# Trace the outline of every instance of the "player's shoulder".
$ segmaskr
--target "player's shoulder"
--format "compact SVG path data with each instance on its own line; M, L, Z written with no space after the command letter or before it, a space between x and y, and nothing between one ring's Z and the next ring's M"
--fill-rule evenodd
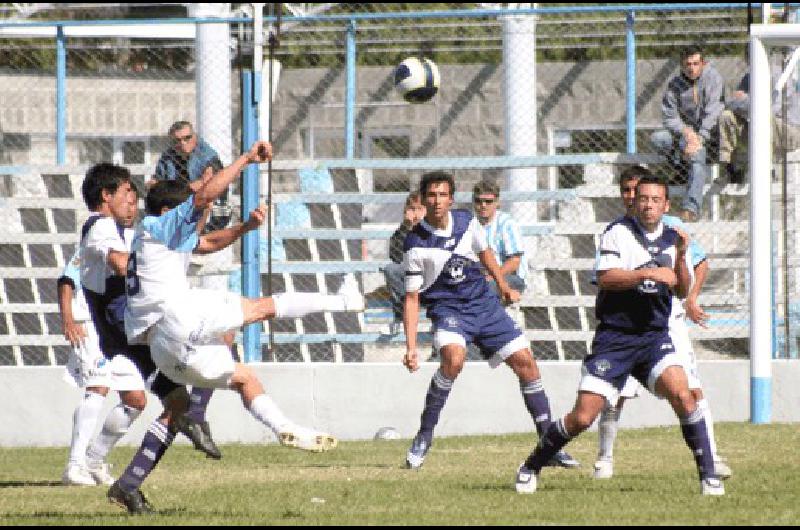
M414 248L428 246L433 234L423 226L425 224L421 222L415 225L405 236L403 244L403 251L406 252Z
M624 215L615 219L608 224L603 231L602 235L610 234L625 233L629 233L634 228L633 221L630 217Z
M117 233L123 238L123 234L115 220L111 217L98 214L92 214L84 223L81 230L81 237L83 238L95 236L100 236L105 237L109 234Z

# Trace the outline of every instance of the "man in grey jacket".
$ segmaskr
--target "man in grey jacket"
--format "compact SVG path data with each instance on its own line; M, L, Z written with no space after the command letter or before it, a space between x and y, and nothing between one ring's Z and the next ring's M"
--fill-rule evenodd
M662 101L663 126L667 129L654 132L651 138L657 149L669 157L689 166L687 188L683 201L680 216L684 221L696 221L702 209L703 189L709 170L708 158L711 151L716 152L715 146L718 140L718 119L724 108L724 80L715 68L706 62L699 47L693 46L684 49L681 55L681 73L673 78L668 85Z

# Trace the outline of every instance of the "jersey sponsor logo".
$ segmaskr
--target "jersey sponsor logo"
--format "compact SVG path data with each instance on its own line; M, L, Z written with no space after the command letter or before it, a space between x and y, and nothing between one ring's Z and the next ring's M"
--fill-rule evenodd
M459 257L453 257L447 264L447 271L453 283L458 283L463 282L466 278L464 272L464 268L467 264L467 260L463 258Z
M594 371L598 376L602 376L606 374L611 368L611 363L606 359L600 359L594 363Z

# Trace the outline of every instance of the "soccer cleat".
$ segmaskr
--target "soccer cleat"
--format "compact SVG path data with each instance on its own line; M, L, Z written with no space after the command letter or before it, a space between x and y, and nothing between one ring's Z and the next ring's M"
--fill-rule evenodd
M93 486L97 484L87 468L85 466L78 464L69 464L62 475L62 482L64 485L85 486Z
M715 477L708 477L701 480L701 487L702 495L717 496L723 496L725 493L724 485L720 479Z
M324 452L334 449L338 444L338 440L332 435L304 427L294 425L290 425L279 432L278 436L279 442L284 446L312 452Z
M345 311L354 312L363 312L365 309L365 302L364 297L359 290L357 282L350 274L344 276L343 282L337 294L343 298Z
M103 462L94 463L90 462L87 466L87 470L94 480L97 485L111 485L116 481L110 472L110 464Z
M598 479L608 479L612 478L613 474L613 461L609 460L597 460L594 464L593 478Z
M520 494L531 494L535 492L537 488L537 475L531 470L525 467L524 463L519 466L516 477L515 486L516 492Z
M210 433L210 429L207 422L197 422L184 415L174 418L170 425L170 431L173 433L179 432L183 434L192 441L195 449L204 452L210 458L217 459L221 459L222 455L212 438Z
M130 515L143 515L156 513L139 489L132 492L127 492L122 489L117 481L110 488L107 494L109 501L126 508Z
M546 466L551 467L576 468L580 466L579 462L567 453L564 451L560 451L547 462Z
M732 476L732 470L727 464L721 457L714 458L714 466L715 474L722 480L726 480Z
M406 467L409 469L419 469L422 465L427 454L432 444L432 435L426 435L419 431L413 440L406 457Z

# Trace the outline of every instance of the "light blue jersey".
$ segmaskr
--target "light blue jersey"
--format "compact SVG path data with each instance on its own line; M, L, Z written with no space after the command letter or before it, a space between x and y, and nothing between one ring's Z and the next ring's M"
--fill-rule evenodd
M522 280L526 279L528 265L523 245L523 241L516 222L510 215L504 212L498 211L491 222L487 223L484 227L488 244L495 254L497 261L501 266L509 257L520 256L520 261L519 266L516 273Z

